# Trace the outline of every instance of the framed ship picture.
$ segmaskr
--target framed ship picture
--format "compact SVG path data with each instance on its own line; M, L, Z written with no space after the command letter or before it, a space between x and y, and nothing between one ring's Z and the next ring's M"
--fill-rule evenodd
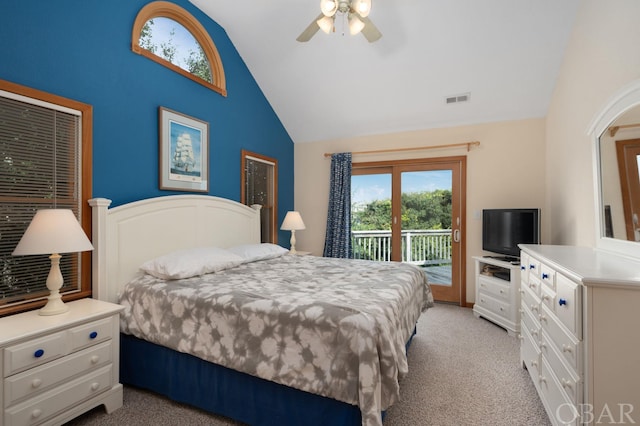
M208 150L209 146L208 123L159 106L159 189L198 192L209 192L209 157Z

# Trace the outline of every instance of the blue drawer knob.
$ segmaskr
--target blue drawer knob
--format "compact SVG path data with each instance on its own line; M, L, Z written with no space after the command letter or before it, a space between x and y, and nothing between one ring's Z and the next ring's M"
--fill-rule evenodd
M535 269L535 265L534 264L530 264L529 267L531 269Z
M44 355L44 351L43 349L39 349L34 352L34 357L39 358L43 356Z
M98 335L99 334L95 331L94 331L89 334L90 339L95 339Z
M524 265L522 265L521 268L521 270L525 271L524 270L526 269Z
M548 279L549 277L550 276L546 273L542 273L542 279Z
M567 303L566 299L560 298L558 304L559 302L560 307L561 306L567 305Z

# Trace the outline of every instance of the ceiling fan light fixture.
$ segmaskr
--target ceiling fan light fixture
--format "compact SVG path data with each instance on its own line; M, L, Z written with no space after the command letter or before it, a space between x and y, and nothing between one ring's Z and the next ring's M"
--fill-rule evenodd
M369 14L371 10L371 0L354 0L353 3L353 8L362 18L366 18Z
M331 17L331 16L335 15L338 6L337 1L338 0L321 0L320 3L321 10L323 14L327 17Z
M317 25L319 26L321 30L327 34L329 34L332 30L334 25L333 18L328 16L324 16L316 21Z
M359 18L356 14L350 14L349 21L349 30L351 35L355 35L361 32L365 25Z

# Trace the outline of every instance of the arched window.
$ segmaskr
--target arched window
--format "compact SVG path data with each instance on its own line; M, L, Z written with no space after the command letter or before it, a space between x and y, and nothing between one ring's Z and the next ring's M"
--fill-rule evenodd
M221 60L213 41L203 26L189 13L175 4L162 1L157 1L144 6L137 15L132 29L132 50L137 53L163 65L221 94L226 97L226 86L224 72Z

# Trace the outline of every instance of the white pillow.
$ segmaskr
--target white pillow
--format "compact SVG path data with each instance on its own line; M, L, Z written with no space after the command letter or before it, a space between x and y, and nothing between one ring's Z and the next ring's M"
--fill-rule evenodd
M250 262L269 259L282 256L288 252L288 250L278 245L267 243L262 243L260 244L250 244L237 246L227 249L230 252L238 255L243 258L245 263Z
M176 279L193 277L219 271L237 266L243 263L243 258L237 255L220 248L214 247L204 247L198 248L179 250L148 261L141 265L140 269L149 274L162 279Z

